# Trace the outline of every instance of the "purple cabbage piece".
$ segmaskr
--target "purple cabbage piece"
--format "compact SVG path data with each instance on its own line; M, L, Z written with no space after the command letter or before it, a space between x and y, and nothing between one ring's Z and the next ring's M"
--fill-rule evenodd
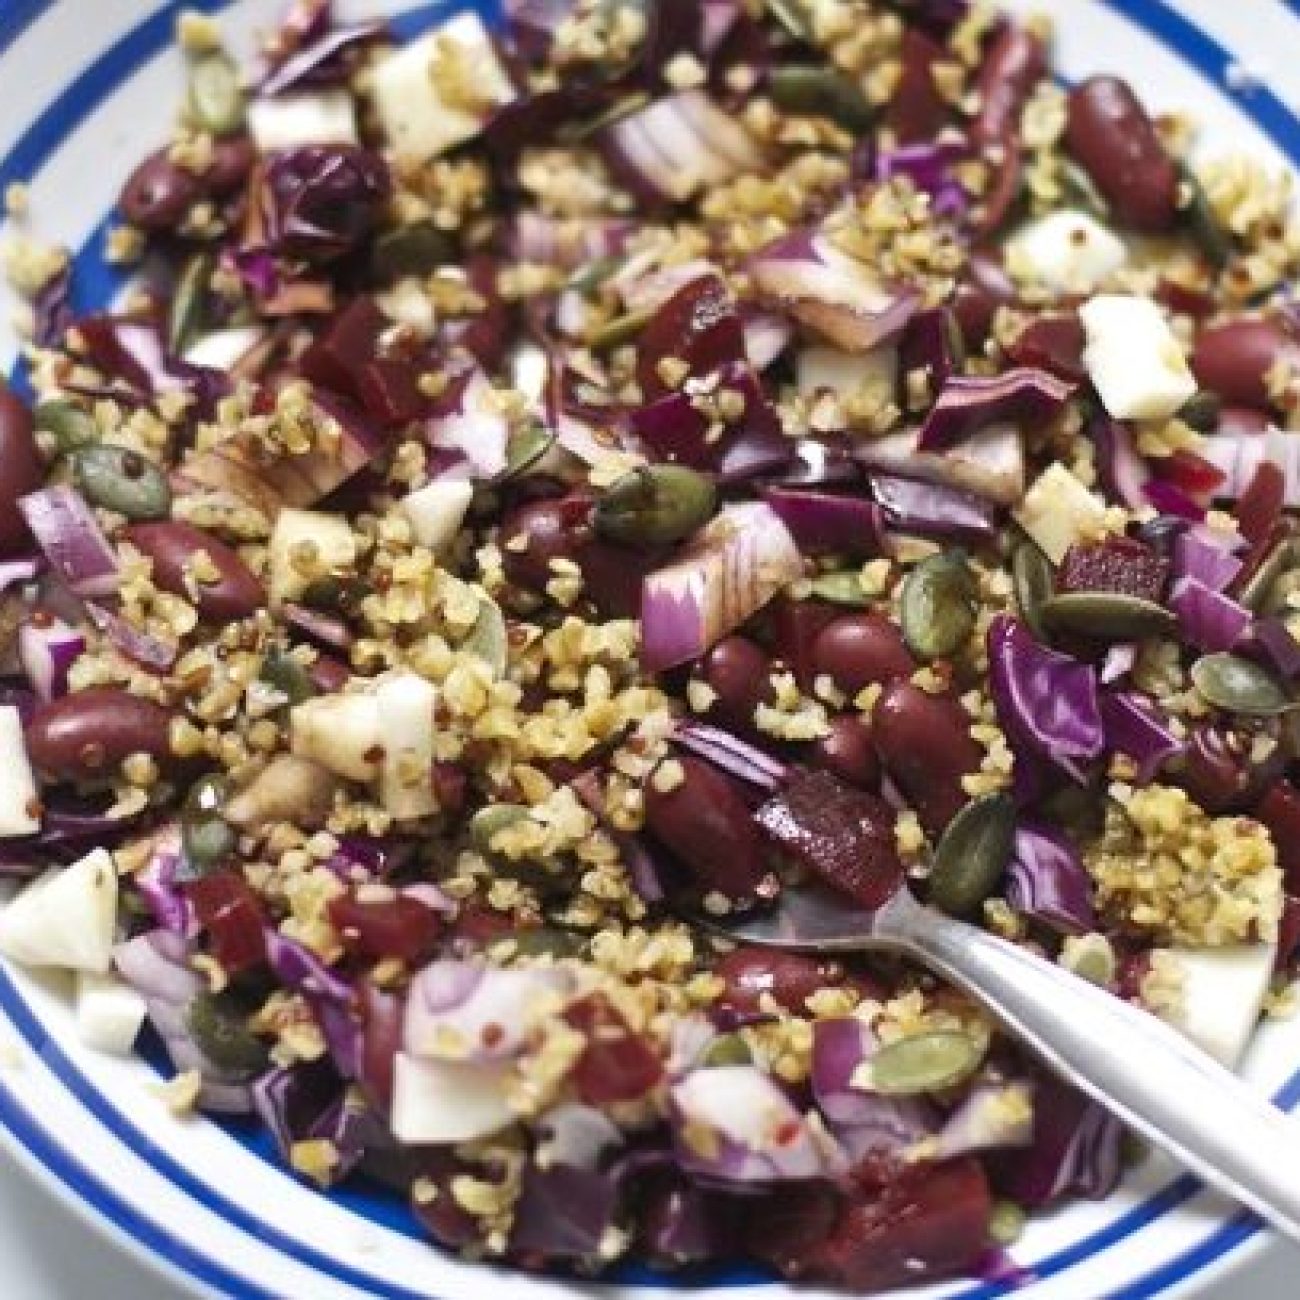
M392 182L386 163L378 153L355 146L336 144L305 146L273 154L267 167L261 194L262 213L267 247L275 253L312 262L330 262L352 251L373 231L391 194Z
M1234 542L1204 528L1193 526L1182 529L1174 540L1173 555L1173 578L1193 578L1211 592L1224 592L1243 567L1242 562L1234 553Z
M1162 514L1176 516L1192 522L1199 522L1205 518L1205 510L1174 484L1153 478L1143 486L1143 492L1147 502Z
M1096 919L1091 897L1090 881L1077 849L1060 831L1043 823L1022 819L1017 824L1011 861L1008 866L1006 890L1008 901L1015 910L1047 925L1062 934L1084 934L1094 929Z
M954 166L970 158L970 148L965 141L935 142L905 145L891 150L879 150L874 159L873 175L877 181L886 181L900 176L911 180L917 188L931 196L931 209L937 217L959 220L967 216L972 198L954 174Z
M1018 620L1001 614L989 625L988 642L991 690L999 718L1016 754L1018 770L1037 759L1057 764L1076 781L1084 780L1082 764L1099 756L1106 739L1099 707L1095 669L1038 643Z
M678 724L672 737L678 746L709 762L766 794L772 794L783 784L788 774L786 764L723 728L687 719Z
M1169 599L1169 607L1178 617L1180 631L1184 641L1207 653L1232 650L1251 623L1252 615L1250 611L1221 591L1212 589L1195 576L1184 576L1174 582Z
M258 88L258 93L268 98L309 87L338 84L347 80L350 69L346 54L362 45L383 38L387 29L383 22L370 21L351 24L328 31L303 44L267 74Z
M943 485L893 475L871 473L867 477L875 499L883 510L887 524L893 529L922 536L962 537L974 540L993 539L997 529L997 511L987 499Z
M335 1066L345 1078L355 1078L360 1071L361 1027L353 1013L354 993L351 985L302 944L288 938L272 927L265 930L268 963L279 980L302 995L313 1011Z
M196 931L193 907L179 886L178 873L182 860L179 825L170 825L155 834L150 856L144 868L134 874L133 883L148 907L157 925L165 930L188 939L194 939Z
M1058 414L1077 386L1044 370L1028 367L1017 367L993 377L954 376L942 389L935 404L926 416L920 431L919 448L928 451L947 448L994 424L1010 423L1022 428L1037 429Z
M1028 1151L1001 1161L1000 1189L1012 1199L1029 1207L1047 1206L1071 1195L1102 1200L1114 1190L1121 1172L1121 1142L1123 1130L1120 1122L1084 1095L1046 1073L1039 1073L1034 1083L1034 1139Z
M70 261L38 290L32 302L32 340L38 347L51 348L60 344L65 333L75 323L75 313L71 304L72 288L72 266Z
M514 1252L542 1255L549 1259L593 1259L599 1256L601 1244L617 1219L621 1203L621 1181L615 1172L583 1169L557 1163L544 1170L530 1164L524 1175L521 1194L515 1210L509 1248Z
M1137 450L1132 433L1126 425L1099 411L1088 423L1085 432L1094 443L1098 476L1107 497L1134 509L1144 508L1148 503L1146 488L1151 480L1151 471L1146 461Z
M1174 734L1149 700L1135 692L1121 691L1106 694L1100 701L1108 748L1133 758L1139 766L1133 782L1144 786L1151 782L1167 760L1184 752L1186 746Z

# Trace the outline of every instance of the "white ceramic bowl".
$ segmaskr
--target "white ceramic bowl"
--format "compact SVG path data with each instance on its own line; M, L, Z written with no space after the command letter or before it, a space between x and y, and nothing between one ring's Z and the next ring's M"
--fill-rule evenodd
M0 966L0 1124L14 1150L73 1207L99 1221L127 1248L149 1259L190 1290L248 1300L359 1300L474 1300L503 1293L520 1300L580 1293L609 1300L651 1297L667 1287L641 1272L605 1285L541 1279L460 1263L423 1243L403 1202L366 1190L322 1196L280 1170L252 1129L173 1119L148 1085L157 1078L149 1064L105 1059L79 1046L72 1029L65 990ZM135 160L163 135L178 93L180 61L169 46L179 2L135 0L0 0L0 184L30 179L34 228L77 249L76 281L82 305L106 301L120 286L103 258L103 235L120 183ZM1048 6L1059 20L1058 65L1066 78L1119 69L1156 108L1189 108L1204 122L1204 150L1250 149L1280 164L1300 165L1300 4L1286 0L1058 0ZM1285 1249L1244 1214L1152 1159L1104 1204L1081 1204L1033 1222L1015 1251L1023 1300L1134 1300L1159 1294L1224 1295L1234 1266L1258 1251ZM1246 1066L1251 1078L1289 1107L1300 1101L1299 1022L1264 1028ZM243 47L279 7L279 0L190 0L191 6L220 15ZM395 13L400 31L414 33L435 22L447 4L341 3L345 14ZM733 1274L706 1279L701 1294L736 1296L740 1287L770 1298L796 1294L784 1285ZM991 1300L1014 1289L1011 1282L990 1280L927 1288L914 1296ZM6 368L12 365L17 343L0 329ZM12 313L0 290L0 322Z

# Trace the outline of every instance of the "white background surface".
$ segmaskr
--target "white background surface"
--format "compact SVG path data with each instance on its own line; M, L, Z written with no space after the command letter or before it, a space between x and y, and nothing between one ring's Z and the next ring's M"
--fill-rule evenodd
M5 1300L179 1300L185 1294L148 1272L71 1214L13 1162L12 1158L0 1147L0 1299ZM1290 1250L1270 1252L1267 1258L1242 1269L1202 1296L1225 1300L1295 1300L1300 1272L1300 1252ZM296 1296L285 1300L312 1300L309 1296ZM1080 1296L1078 1300L1097 1300L1101 1298Z

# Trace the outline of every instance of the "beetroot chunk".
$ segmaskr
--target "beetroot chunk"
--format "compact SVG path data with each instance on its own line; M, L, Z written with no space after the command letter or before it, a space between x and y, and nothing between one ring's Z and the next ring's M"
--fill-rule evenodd
M667 358L685 363L689 375L700 376L744 360L745 354L743 327L733 301L723 282L716 275L706 275L683 286L656 311L644 328L638 346L637 376L645 397L655 399L674 391L660 373L660 362Z
M1170 563L1152 547L1138 540L1120 537L1111 537L1101 542L1074 544L1067 552L1058 575L1058 587L1061 592L1095 591L1114 592L1161 603Z
M774 842L799 864L867 908L879 907L894 893L902 880L902 867L895 850L893 810L876 795L850 787L828 771L794 767L783 789L762 805L755 814L755 820Z

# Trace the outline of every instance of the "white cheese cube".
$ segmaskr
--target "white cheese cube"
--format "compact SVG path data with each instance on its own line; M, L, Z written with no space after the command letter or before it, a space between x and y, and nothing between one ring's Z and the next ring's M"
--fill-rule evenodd
M329 695L310 699L292 707L290 711L290 749L295 756L312 760L345 779L369 783L378 776L383 750L383 743L376 697L372 692Z
M1085 211L1058 211L1025 225L1008 239L1005 260L1008 271L1018 280L1062 293L1089 293L1121 268L1127 260L1127 248L1120 238Z
M1088 340L1083 355L1084 365L1108 413L1118 419L1159 420L1170 418L1196 391L1196 384L1181 347L1157 305L1149 299L1130 295L1097 295L1078 309Z
M1179 1010L1168 1018L1192 1040L1230 1069L1237 1067L1260 1019L1264 999L1270 986L1276 959L1275 944L1254 944L1212 949L1173 948L1167 954L1175 964L1181 992Z
M126 1056L131 1053L146 1016L147 1008L143 997L127 983L113 976L79 972L77 979L75 1022L79 1038L87 1047L113 1055Z
M492 109L512 101L517 93L480 18L470 12L456 16L435 31L400 48L373 68L371 94L380 125L398 155L424 159L441 154L478 135Z
M418 1058L400 1051L394 1061L391 1125L398 1142L409 1145L460 1143L487 1137L513 1123L516 1117L507 1100L507 1083L512 1070L511 1063L472 1063Z
M18 837L34 834L40 830L40 818L34 814L38 806L36 784L25 746L22 723L18 709L11 705L0 706L0 838Z
M349 572L356 562L356 540L345 516L294 508L284 508L278 512L268 547L270 603L274 606L295 600L319 577L333 571Z
M1014 513L1018 522L1054 564L1059 564L1071 546L1077 542L1092 539L1098 532L1107 515L1103 501L1091 492L1061 462L1055 462L1046 468L1029 488Z
M314 144L357 144L359 139L353 97L345 88L270 98L255 98L249 103L247 115L249 132L262 154Z
M399 504L410 523L416 540L422 545L436 551L448 546L458 535L475 491L469 480L444 478L435 480L407 495Z
M380 680L375 691L380 732L384 754L379 779L379 798L384 807L396 820L422 817L437 811L437 801L433 792L431 777L434 760L434 716L439 692L434 685L414 672L397 672Z
M32 967L52 967L103 974L110 969L117 911L118 879L115 864L108 851L100 847L70 866L53 869L27 886L0 912L0 953L13 960Z

